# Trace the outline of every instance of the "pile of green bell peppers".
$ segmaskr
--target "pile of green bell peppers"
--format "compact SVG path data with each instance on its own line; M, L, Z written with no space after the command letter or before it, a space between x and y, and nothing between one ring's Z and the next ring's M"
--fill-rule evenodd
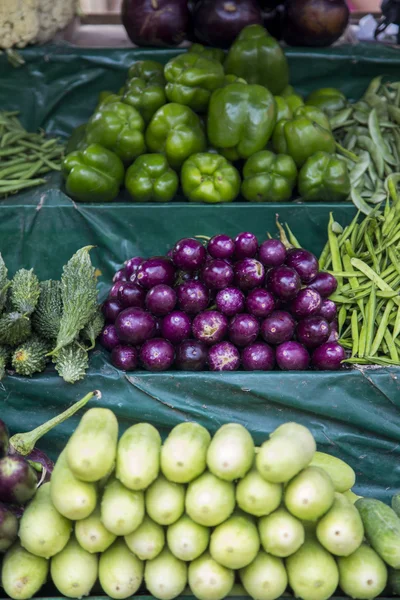
M253 202L287 202L298 192L305 201L332 201L345 200L351 190L346 162L336 155L336 146L328 118L347 105L347 100L339 90L328 88L313 91L305 100L289 85L289 70L286 56L277 41L259 24L244 27L228 52L195 44L165 64L150 60L136 61L129 69L126 81L118 91L104 91L100 93L97 105L89 121L76 129L71 136L63 168L66 191L75 200L85 202L105 202L115 200L124 186L132 202L170 202L180 190L189 201L212 203L231 202L241 194L245 200Z

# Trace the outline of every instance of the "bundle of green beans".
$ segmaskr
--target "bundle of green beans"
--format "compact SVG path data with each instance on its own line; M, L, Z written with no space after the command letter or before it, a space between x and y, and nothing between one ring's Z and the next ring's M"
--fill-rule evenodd
M4 197L22 190L45 183L44 174L54 170L61 171L61 162L64 151L64 145L56 138L46 138L45 132L33 133L27 132L23 127L17 117L18 112L8 112L2 111L0 115L0 197Z
M364 214L369 214L373 209L373 205L381 203L386 197L384 186L385 177L400 170L400 82L388 83L382 83L382 76L373 79L361 100L342 109L331 117L330 122L335 138L345 152L344 157L348 164L352 189L351 198L356 207Z
M385 204L374 208L371 213L360 221L360 210L349 226L343 228L334 220L331 212L328 227L328 241L319 259L320 268L331 272L338 279L338 289L331 298L337 305L339 341L352 355L346 362L360 364L374 364L383 366L400 364L400 202L395 189L400 177L396 174L388 177L384 183L388 196Z

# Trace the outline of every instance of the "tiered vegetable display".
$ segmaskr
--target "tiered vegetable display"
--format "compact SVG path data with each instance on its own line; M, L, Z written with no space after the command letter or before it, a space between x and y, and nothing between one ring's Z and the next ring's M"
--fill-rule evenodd
M286 423L277 428L260 447L256 448L249 432L240 424L232 423L221 426L212 438L206 428L187 421L176 426L163 443L157 430L150 424L140 422L127 429L118 442L118 421L110 410L96 407L85 414L57 461L50 482L43 485L25 510L20 523L19 538L6 552L2 562L1 585L13 600L29 599L38 592L49 576L60 594L73 598L89 595L97 580L106 596L117 599L129 598L144 586L151 595L160 600L171 600L187 590L200 600L220 600L229 595L237 576L246 593L256 600L276 600L288 589L304 600L328 600L339 587L344 594L356 599L371 600L382 593L387 583L389 568L400 568L400 520L392 509L377 500L357 497L349 488L355 484L355 474L352 468L341 460L316 451L315 439L307 428L297 423Z
M97 278L89 256L91 245L77 251L64 267L61 281L49 280L40 283L33 270L19 269L12 279L8 280L8 270L0 253L0 380L4 377L8 366L19 375L29 377L44 370L48 362L52 359L59 375L68 383L74 383L84 378L88 367L88 351L94 348L96 339L104 326L104 319L97 305Z
M271 371L276 366L283 370L304 370L311 366L323 370L337 370L345 357L344 348L337 343L336 305L328 297L336 290L337 280L328 273L320 271L316 257L306 250L292 247L281 228L281 236L284 241L269 239L260 244L253 233L243 232L233 239L223 234L214 236L204 244L196 238L180 239L166 257L132 257L114 277L115 282L102 308L106 323L100 338L101 344L111 352L111 362L118 368L129 371L141 366L151 371L164 371L175 365L178 369L197 371L208 368L213 371L235 371L242 365L245 370Z

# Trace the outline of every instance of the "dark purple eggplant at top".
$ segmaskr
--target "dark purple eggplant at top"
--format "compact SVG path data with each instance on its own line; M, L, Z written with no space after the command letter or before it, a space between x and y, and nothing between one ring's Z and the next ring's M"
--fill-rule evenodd
M0 418L0 458L3 458L8 453L9 443L9 433L6 424Z
M189 29L189 12L187 0L124 0L122 4L121 18L127 33L132 42L140 46L174 46L178 45L187 38L187 33Z

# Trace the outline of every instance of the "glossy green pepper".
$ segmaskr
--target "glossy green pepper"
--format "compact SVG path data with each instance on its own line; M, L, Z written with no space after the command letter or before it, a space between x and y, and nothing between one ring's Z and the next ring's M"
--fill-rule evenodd
M185 161L182 167L181 174L181 182L183 191L185 195L190 201L210 203L215 203L232 202L239 195L241 181L239 173L235 167L227 161L224 157L217 154L209 153L199 153L193 155Z
M147 123L149 122L157 110L167 102L164 85L151 81L147 82L143 79L139 78L132 78L127 81L122 98L123 102L137 109Z
M240 83L247 84L247 81L244 79L235 75L231 74L226 74L224 77L223 85L221 87L234 83Z
M164 153L170 166L176 169L180 168L184 161L191 155L195 153L204 151L206 147L206 137L200 119L189 107L175 103L169 103L160 108L153 117L146 131L146 141L148 148L151 152Z
M223 84L224 76L223 67L219 62L205 58L201 55L194 53L186 53L177 56L168 62L165 67L164 73L167 83L165 90L168 101L190 106L194 111L203 112L207 109L212 91L219 87Z
M121 102L117 101L109 104L102 104L100 108L94 113L88 123L86 131L86 136L88 144L97 143L113 151L125 162L130 162L135 158L146 151L144 136L145 123L142 117L136 109Z
M129 69L128 72L128 79L135 78L137 77L143 79L147 82L153 81L165 82L164 73L164 65L156 61L150 60L143 60L135 62Z
M224 66L226 74L234 74L245 79L249 84L259 84L268 88L273 94L277 95L281 93L288 84L289 78L289 69L286 57L278 42L260 25L249 25L242 29L229 51Z
M259 85L248 85L237 83L228 85L215 91L211 98L208 114L208 137L211 145L220 150L229 160L246 159L256 152L263 149L266 145L272 133L276 118L276 108L273 96L267 89Z
M125 186L134 201L139 202L167 202L173 199L177 191L179 185L179 181L177 173L169 167L166 157L161 154L145 154L138 157L132 165L128 168L125 178Z
M78 201L85 202L108 202L113 200L117 197L119 190L124 178L124 167L122 162L116 154L105 148L97 144L92 144L82 151L75 151L68 154L63 161L62 169L66 182L66 190L69 196Z
M76 150L83 150L86 146L85 140L86 138L86 122L76 127L72 132L68 140L65 151L66 155Z
M281 154L276 155L268 150L264 150L256 153L249 158L244 165L243 174L244 179L242 183L241 192L246 200L257 202L283 202L290 199L297 179L297 170L295 162L290 156Z
M325 113L321 110L313 106L308 106L304 105L297 108L294 112L294 117L305 117L316 123L326 130L331 131L330 123L329 119Z
M286 99L281 96L274 96L277 111L276 118L276 123L277 123L282 119L291 119L293 115L292 111L286 101Z
M303 200L310 201L333 202L346 200L350 193L350 180L347 165L344 160L328 153L322 151L316 153L307 160L299 172L298 183L299 192Z
M329 128L321 127L321 115L317 115L318 121L302 114L304 108L309 109L313 107L300 107L295 113L292 119L288 120L282 119L275 127L272 140L275 152L290 155L296 163L297 167L301 167L308 158L319 151L325 151L329 153L334 153L336 148L333 136ZM322 112L322 118L326 117Z
M304 101L302 97L299 95L294 93L283 97L285 100L292 112L295 112L299 107L304 106Z
M335 88L321 88L310 93L306 100L306 105L311 105L316 107L331 115L340 110L346 107L348 103L345 95L339 90Z
M225 59L225 53L222 49L218 48L209 48L197 43L193 43L188 49L188 53L195 53L200 55L207 59L214 60L222 64Z

